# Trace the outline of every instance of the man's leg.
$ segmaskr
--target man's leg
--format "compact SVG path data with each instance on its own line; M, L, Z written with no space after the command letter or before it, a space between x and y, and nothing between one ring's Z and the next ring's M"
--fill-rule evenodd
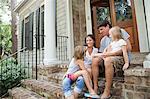
M80 94L84 87L85 86L83 77L81 76L79 76L76 81L76 85L74 89L74 95L75 99L78 99L78 95Z
M92 61L92 74L94 87L94 90L97 94L98 87L98 83L99 69L99 62L103 60L101 59L97 57L98 58L93 58Z
M104 92L101 97L101 98L108 97L110 95L110 91L112 83L112 81L114 73L113 63L111 59L111 57L106 58L104 59L105 71L105 76L106 80Z

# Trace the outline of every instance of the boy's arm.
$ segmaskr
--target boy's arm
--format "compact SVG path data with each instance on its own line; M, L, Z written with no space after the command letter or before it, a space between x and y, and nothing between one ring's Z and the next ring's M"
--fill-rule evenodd
M122 46L123 56L125 63L123 67L123 70L127 69L129 66L129 62L127 52L127 46Z

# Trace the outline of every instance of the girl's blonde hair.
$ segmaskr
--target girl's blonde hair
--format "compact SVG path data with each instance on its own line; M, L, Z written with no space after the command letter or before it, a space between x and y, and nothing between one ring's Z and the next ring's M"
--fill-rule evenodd
M85 52L84 47L80 46L76 46L74 52L74 57L76 60L79 59L83 59L84 58L84 54Z
M117 40L122 39L122 37L121 28L117 26L112 27L109 31L110 32L112 36L112 40L116 40L117 38Z

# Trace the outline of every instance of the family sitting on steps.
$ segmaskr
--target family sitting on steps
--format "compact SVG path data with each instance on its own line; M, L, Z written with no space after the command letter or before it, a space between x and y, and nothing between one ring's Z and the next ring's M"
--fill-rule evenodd
M112 83L114 72L121 68L123 70L127 69L129 66L131 46L129 39L129 37L130 37L126 31L122 29L117 26L111 27L110 23L109 22L105 20L98 28L99 32L103 35L103 37L100 43L100 47L98 51L98 49L94 47L95 43L95 39L93 35L88 35L86 38L86 47L80 46L76 46L74 51L74 55L70 63L67 71L63 79L63 91L66 99L78 99L78 95L80 94L84 87L84 82L88 90L88 93L85 93L84 96L89 98L104 99L108 99L111 97L110 90ZM103 94L99 96L97 93L98 91L98 82L99 70L99 66L104 66L105 70L105 76L106 80L105 87ZM73 83L75 83L74 90L72 90L71 85L72 87Z

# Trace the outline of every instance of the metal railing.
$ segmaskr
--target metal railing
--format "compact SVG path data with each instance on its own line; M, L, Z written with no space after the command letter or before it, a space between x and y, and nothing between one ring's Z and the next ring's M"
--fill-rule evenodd
M19 83L20 85L21 80L24 79L29 78L33 78L32 67L33 69L32 65L33 67L32 63L33 65L33 61L34 60L30 61L30 57L28 56L31 56L29 51L26 50L26 48L24 48L20 50L1 60L0 63L0 97L2 97L6 95L8 90L9 89L13 88L13 87L18 85ZM22 54L23 53L25 54Z
M57 36L57 59L61 60L62 61L67 61L68 59L68 55L67 57L68 53L67 55L67 49L68 37L66 36Z

